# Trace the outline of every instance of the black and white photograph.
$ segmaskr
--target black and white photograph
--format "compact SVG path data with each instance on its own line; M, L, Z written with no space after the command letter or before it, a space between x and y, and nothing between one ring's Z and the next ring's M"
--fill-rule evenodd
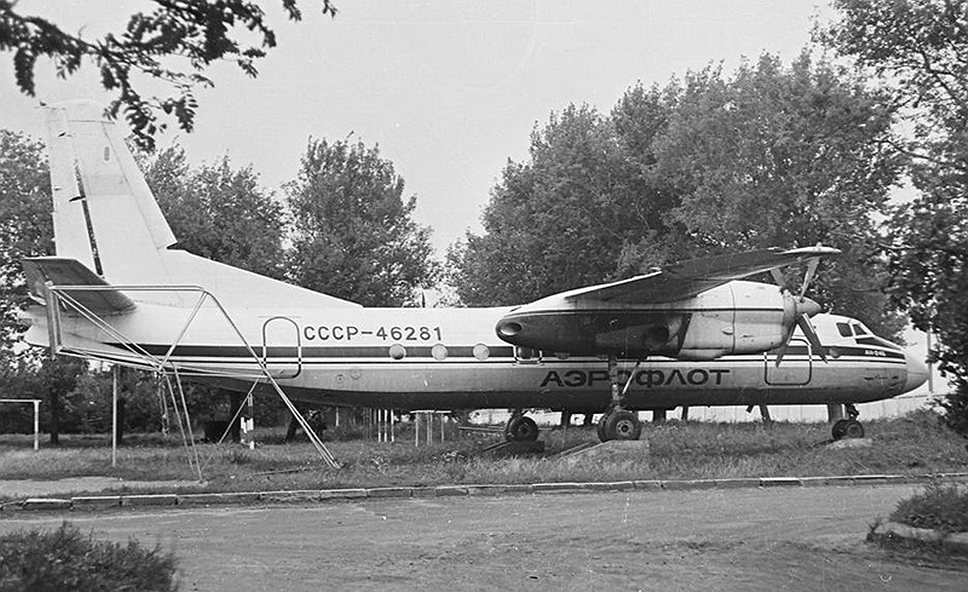
M0 0L0 592L425 590L816 591L965 590L968 582L968 0L470 1L265 0Z

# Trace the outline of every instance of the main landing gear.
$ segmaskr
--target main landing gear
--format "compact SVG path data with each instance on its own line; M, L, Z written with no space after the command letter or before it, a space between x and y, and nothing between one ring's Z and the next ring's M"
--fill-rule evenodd
M835 422L832 429L832 436L834 440L849 439L859 439L864 437L865 433L862 424L856 419L859 415L859 413L853 404L848 403L844 405L848 417Z
M515 409L512 414L506 425L504 431L505 440L509 442L536 441L539 435L539 429L534 420L524 415L524 410L520 409Z
M603 442L614 440L638 440L641 434L642 426L637 414L624 408L625 398L637 369L641 363L641 359L636 365L624 386L620 388L618 376L616 356L609 356L608 367L612 398L608 408L600 420L597 429L599 439Z

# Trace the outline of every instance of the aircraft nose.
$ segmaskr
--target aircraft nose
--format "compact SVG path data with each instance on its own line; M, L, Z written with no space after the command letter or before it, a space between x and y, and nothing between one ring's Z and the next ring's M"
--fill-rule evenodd
M804 313L808 315L808 317L812 317L822 311L821 305L809 298L805 298L797 304L797 313Z
M904 389L904 392L909 392L919 387L927 381L929 371L924 361L913 356L909 353L905 353L906 363L907 377Z

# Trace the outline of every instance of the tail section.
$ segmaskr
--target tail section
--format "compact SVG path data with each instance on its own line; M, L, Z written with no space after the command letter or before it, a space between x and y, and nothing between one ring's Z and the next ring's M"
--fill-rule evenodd
M70 268L87 268L108 285L123 286L200 286L216 296L226 306L233 308L277 307L281 304L303 307L357 307L357 304L294 286L171 248L177 241L132 155L126 146L118 125L104 118L102 110L92 102L72 102L49 107L47 122L53 197L55 245L58 258L76 260L79 264ZM168 290L123 290L132 300L171 305L185 305L184 295ZM34 265L37 278L54 267ZM85 276L85 285L93 280Z
M114 122L104 120L101 110L94 104L77 102L49 108L47 123L51 154L50 168L53 187L55 244L57 256L76 259L110 283L119 284L147 284L167 281L159 254L177 242Z

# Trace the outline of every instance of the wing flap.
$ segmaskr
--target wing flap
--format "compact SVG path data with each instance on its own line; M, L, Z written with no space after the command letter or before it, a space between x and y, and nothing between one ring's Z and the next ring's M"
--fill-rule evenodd
M662 271L574 291L565 296L570 300L589 300L633 304L646 304L661 303L690 298L728 282L789 265L840 254L839 249L819 246L784 250L775 248L722 255L688 261L674 265Z
M75 259L58 257L36 257L22 259L30 295L41 301L45 300L47 281L59 288L67 295L89 310L97 314L104 315L125 313L135 308L135 303L119 290L113 289L110 285L79 261Z

